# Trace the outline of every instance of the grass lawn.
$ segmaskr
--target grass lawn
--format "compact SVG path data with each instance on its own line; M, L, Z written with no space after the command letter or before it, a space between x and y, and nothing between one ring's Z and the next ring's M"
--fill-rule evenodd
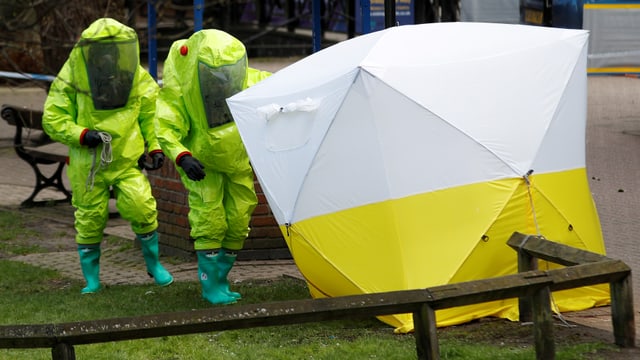
M67 278L56 272L12 260L13 256L33 252L56 251L43 245L50 234L42 234L41 222L30 223L17 212L0 210L0 325L57 323L197 310L214 306L201 298L199 282L178 282L163 288L152 285L125 285L109 286L94 295L79 295L84 282ZM373 317L365 320L348 319L295 325L288 325L155 338L75 346L76 359L194 360L208 359L416 359L416 352L414 334L395 334L391 327ZM534 359L532 326L499 319L481 319L469 324L438 329L441 359ZM604 340L579 327L567 327L558 325L554 331L556 342L557 359L634 359L613 345L613 339ZM284 277L273 281L245 281L232 287L244 295L239 304L250 304L310 298L306 283L297 279ZM0 360L27 359L51 359L51 349L0 349ZM35 242L41 246L30 246Z

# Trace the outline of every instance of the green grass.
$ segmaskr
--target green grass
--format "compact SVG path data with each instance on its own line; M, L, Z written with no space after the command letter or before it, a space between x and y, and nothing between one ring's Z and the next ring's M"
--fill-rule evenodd
M392 329L375 318L361 320L345 320L207 333L75 346L77 359L334 359L416 359L415 341L412 334L394 334ZM0 260L0 309L3 309L0 321L3 325L54 323L106 318L124 317L209 308L214 306L201 299L199 283L194 282L179 282L165 288L149 285L110 286L93 295L80 295L81 282L64 278L55 272L8 260ZM468 333L464 326L439 332L441 359L531 359L536 357L532 341L496 346L495 340L478 338L479 333ZM295 279L283 278L276 281L247 282L234 287L244 295L241 303L245 304L310 298L305 282ZM593 354L599 350L610 349L611 345L600 343L583 343L558 347L557 359L599 359ZM51 359L50 349L0 349L0 359ZM507 328L512 322L487 322L486 326L493 326L494 337L501 332L515 332ZM492 332L480 329L480 333L487 334ZM521 330L527 335L531 328Z
M334 321L206 333L74 346L77 359L193 360L240 359L416 359L416 349L413 334L395 334L391 327L372 317L364 320L347 319ZM57 272L10 260L11 256L16 254L16 249L12 249L0 259L0 325L33 324L53 323L136 316L210 308L214 306L201 298L199 282L178 282L163 288L152 285L129 285L107 286L99 294L79 295L84 282L66 278ZM531 328L504 320L480 321L475 324L438 329L438 337L441 359L535 359ZM265 303L269 302L310 298L306 284L298 279L282 278L276 281L247 281L232 287L243 294L240 304ZM613 344L586 338L576 341L560 332L556 337L557 360L597 359L614 359L610 356L618 351ZM23 228L20 216L0 210L0 240L28 247L31 230ZM51 359L51 349L0 349L0 360L27 359ZM110 245L130 246L130 242L122 242L117 238L108 238Z
M36 245L28 244L15 244L8 241L14 239L20 235L23 236L37 236L39 235L35 232L25 228L22 218L15 213L2 211L0 214L0 253L5 252L21 255L27 254L33 252L39 252L40 248Z

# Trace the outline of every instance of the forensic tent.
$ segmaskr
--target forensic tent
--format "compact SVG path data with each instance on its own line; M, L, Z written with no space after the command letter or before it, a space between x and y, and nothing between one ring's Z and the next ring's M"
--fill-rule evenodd
M599 220L588 185L585 161L587 31L507 24L455 22L400 26L352 38L320 51L285 68L265 80L227 100L265 195L297 265L315 298L423 288L517 273L517 253L505 244L514 231L545 236L550 240L601 254L605 251ZM518 320L517 298L437 311L437 326L448 326L490 316ZM581 310L610 303L607 285L553 292L552 304L557 311ZM379 317L400 332L413 331L411 314ZM540 270L558 266L540 261Z

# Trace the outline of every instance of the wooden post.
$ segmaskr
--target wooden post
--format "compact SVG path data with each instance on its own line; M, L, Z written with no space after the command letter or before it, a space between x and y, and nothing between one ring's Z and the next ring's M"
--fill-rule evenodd
M75 351L73 346L65 343L57 343L52 349L52 360L74 360L76 359L75 355Z
M635 330L634 309L631 273L619 281L610 283L611 303L612 323L613 327L615 344L621 347L635 347Z
M549 287L544 287L533 294L532 299L532 303L534 330L534 338L536 354L536 359L541 360L551 360L555 359L555 350L553 328L553 321L551 312L550 297L550 291Z
M437 335L436 317L434 309L425 303L420 306L419 310L413 313L414 330L414 334L416 342L417 356L418 360L439 360L439 347Z
M518 271L519 273L536 270L538 269L537 259L531 255L525 250L523 248L530 236L525 236L517 248L517 253ZM518 298L519 308L519 322L529 322L533 321L532 307L531 300L528 296L522 296Z

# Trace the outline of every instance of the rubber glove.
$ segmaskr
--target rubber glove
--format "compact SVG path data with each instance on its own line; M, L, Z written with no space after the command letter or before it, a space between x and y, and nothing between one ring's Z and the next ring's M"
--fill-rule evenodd
M101 144L103 141L98 131L92 130L88 130L84 135L82 142L83 145L87 145L90 148L94 148Z
M198 181L202 180L205 176L204 167L198 160L193 157L189 155L185 155L180 159L179 166L184 170L188 177L190 179L194 181Z
M155 152L150 155L152 163L146 163L147 154L142 154L138 161L138 166L142 169L151 170L155 170L159 169L163 166L164 162L165 156L162 152Z

